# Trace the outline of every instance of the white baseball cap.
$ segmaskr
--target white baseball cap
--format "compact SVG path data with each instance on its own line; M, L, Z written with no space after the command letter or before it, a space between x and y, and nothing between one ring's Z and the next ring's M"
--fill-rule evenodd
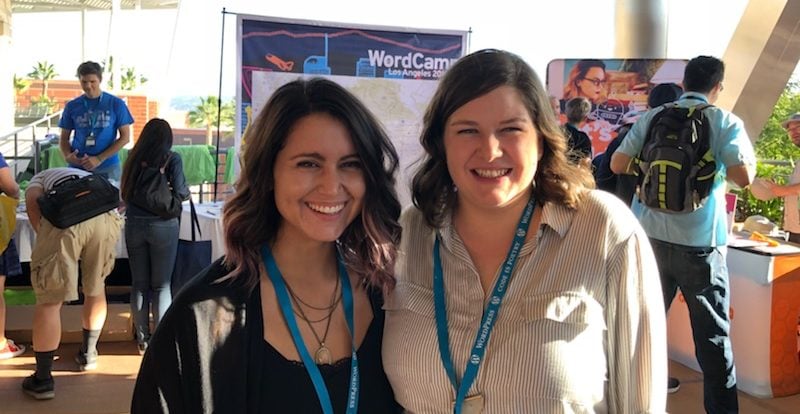
M781 123L782 127L787 130L789 124L795 122L800 122L800 112L796 113L792 115L787 119Z

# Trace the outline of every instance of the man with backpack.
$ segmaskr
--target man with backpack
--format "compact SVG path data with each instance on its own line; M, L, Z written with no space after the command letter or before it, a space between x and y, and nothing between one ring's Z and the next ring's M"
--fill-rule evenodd
M686 91L674 105L664 105L643 115L634 125L611 159L611 171L632 174L638 163L639 187L632 208L649 237L656 257L661 279L665 305L668 309L679 287L685 299L691 321L696 354L704 376L704 406L708 413L738 413L736 377L730 337L729 297L729 282L725 256L728 231L725 204L726 181L743 188L750 184L755 174L755 153L741 119L729 112L713 106L723 88L724 62L709 56L698 56L687 63L682 84ZM680 385L671 379L671 392Z
M620 175L614 174L610 168L610 160L616 150L622 142L634 123L645 111L641 111L617 129L617 135L609 144L605 152L597 156L593 161L595 181L598 189L613 193L627 205L631 204L636 188L637 176L624 174ZM648 110L677 100L681 95L683 91L681 87L674 83L662 83L655 86L648 95L647 102Z
M99 192L90 187L77 193L66 202L58 203L68 217L55 217L48 212L46 198L62 189L75 188L72 184L84 182L88 179L102 180L106 187L110 186L105 178L77 168L54 168L40 172L32 177L25 194L27 215L36 234L31 256L31 281L36 298L32 331L36 368L35 373L24 379L21 387L25 393L38 400L52 399L55 395L52 371L53 361L61 339L60 311L64 302L78 300L79 261L84 299L82 317L83 337L82 346L74 359L80 371L95 370L98 357L96 347L106 316L105 278L113 270L117 243L123 222L116 209L119 203L118 191L105 191L102 196L95 197ZM94 210L75 219L76 210L69 208L70 203L82 207L76 212L81 215L81 210ZM104 207L95 209L91 205L85 205L81 198Z

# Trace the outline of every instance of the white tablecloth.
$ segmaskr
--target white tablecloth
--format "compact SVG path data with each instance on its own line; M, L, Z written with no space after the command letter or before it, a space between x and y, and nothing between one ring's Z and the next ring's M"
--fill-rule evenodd
M195 204L201 233L196 235L196 240L210 240L212 244L212 261L224 255L224 236L222 225L221 211L223 203ZM15 231L15 239L19 253L21 262L30 262L32 248L36 235L29 223L26 213L17 213L17 225ZM191 240L190 213L190 207L187 201L183 206L179 237L183 240ZM117 258L128 258L123 227L123 231L117 243Z

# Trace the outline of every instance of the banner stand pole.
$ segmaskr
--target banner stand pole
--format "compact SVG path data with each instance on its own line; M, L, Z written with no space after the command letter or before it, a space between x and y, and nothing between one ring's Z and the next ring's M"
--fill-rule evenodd
M222 100L221 96L222 92L224 52L225 26L226 9L224 6L222 10L221 41L220 52L219 79L217 101L218 108L217 112L216 141L214 156L215 163L214 178L213 202L217 202L219 175L218 177L219 161L221 118L221 110ZM231 161L226 159L226 163Z

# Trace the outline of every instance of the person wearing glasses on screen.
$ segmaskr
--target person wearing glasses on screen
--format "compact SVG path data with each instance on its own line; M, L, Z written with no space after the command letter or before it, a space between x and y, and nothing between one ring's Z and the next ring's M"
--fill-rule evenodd
M584 97L590 100L592 104L596 105L605 101L607 96L607 91L606 87L607 83L605 63L600 60L592 59L584 59L576 62L571 69L565 84L563 100L567 101L576 97Z

